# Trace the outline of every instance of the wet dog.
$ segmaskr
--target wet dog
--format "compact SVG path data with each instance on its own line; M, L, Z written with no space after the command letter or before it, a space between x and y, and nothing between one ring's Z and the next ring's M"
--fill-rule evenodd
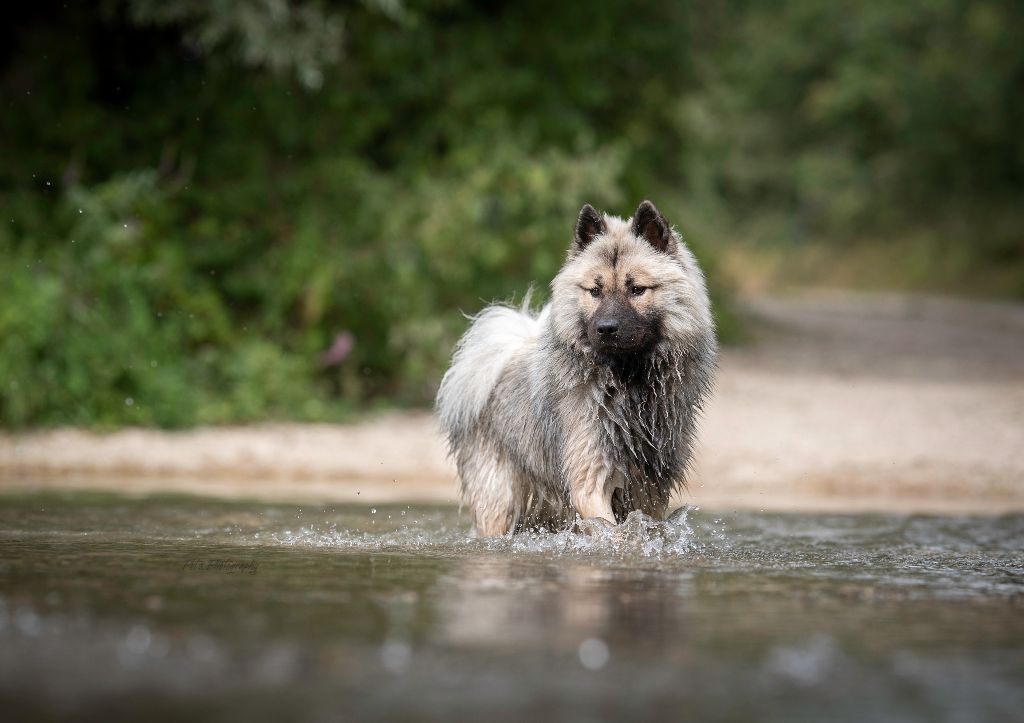
M615 524L635 509L664 520L672 493L682 485L692 450L698 412L711 387L718 349L704 277L691 251L652 202L644 201L629 220L599 213L589 205L582 206L565 263L551 284L551 301L538 312L494 304L480 312L458 344L437 396L438 415L461 479L462 493L480 535L499 535L524 529L565 527L577 517L600 518Z

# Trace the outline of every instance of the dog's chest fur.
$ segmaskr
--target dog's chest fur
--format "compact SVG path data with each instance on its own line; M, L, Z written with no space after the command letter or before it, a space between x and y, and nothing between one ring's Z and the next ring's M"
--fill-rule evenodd
M595 365L588 381L594 406L596 432L602 440L601 446L629 487L652 486L668 492L678 481L689 453L689 429L694 425L687 402L685 365L673 363L671 359L656 354L649 356L611 360Z

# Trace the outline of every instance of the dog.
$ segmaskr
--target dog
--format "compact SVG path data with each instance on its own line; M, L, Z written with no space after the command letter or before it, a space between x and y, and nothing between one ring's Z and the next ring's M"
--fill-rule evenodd
M694 444L698 414L712 387L717 355L715 328L704 276L692 252L652 202L643 200L630 220L603 214L586 203L579 212L566 260L551 284L551 301L536 313L529 310L529 296L520 309L495 303L480 312L457 344L451 364L440 385L436 402L438 417L460 477L463 501L471 511L477 535L493 536L533 529L566 529L578 519L598 518L614 525L635 510L665 520L671 495L682 487Z

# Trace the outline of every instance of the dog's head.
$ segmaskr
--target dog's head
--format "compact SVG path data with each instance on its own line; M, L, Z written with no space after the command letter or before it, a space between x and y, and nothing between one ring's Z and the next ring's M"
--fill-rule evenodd
M629 221L602 214L588 204L583 206L577 219L573 241L566 262L552 283L552 309L556 332L565 342L605 358L646 352L663 342L686 344L691 336L712 327L704 279L692 254L658 209L649 201L643 201Z

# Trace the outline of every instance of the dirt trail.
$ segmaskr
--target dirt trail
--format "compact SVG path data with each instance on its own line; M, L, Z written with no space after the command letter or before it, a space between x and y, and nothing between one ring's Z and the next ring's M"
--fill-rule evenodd
M750 344L723 352L716 394L706 410L697 460L684 501L712 508L879 510L989 512L1024 510L1024 306L917 297L830 293L748 299L742 305L758 333ZM184 492L277 499L384 502L406 500L456 501L457 485L430 414L387 414L354 426L278 424L172 432L129 430L103 435L72 429L0 436L0 489L83 488L139 492Z

